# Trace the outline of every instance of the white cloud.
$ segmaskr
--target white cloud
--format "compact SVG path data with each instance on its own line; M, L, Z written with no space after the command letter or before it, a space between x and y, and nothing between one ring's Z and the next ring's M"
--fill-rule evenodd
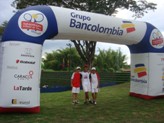
M159 1L155 0L146 0L149 2L153 2L157 4L157 9L154 11L151 10L147 13L141 18L135 20L137 21L141 21L150 23L156 27L162 32L164 32L164 26L163 22L164 16L163 18L164 5L164 1L162 0ZM131 12L127 10L122 10L115 16L120 18L134 20L134 18L132 18L132 12Z
M0 24L1 24L5 21L9 21L10 19L14 14L14 12L12 12L16 9L11 6L11 5L14 0L0 0Z
M45 52L49 53L56 50L61 49L63 49L69 46L66 45L69 43L71 43L73 47L73 43L71 41L67 40L46 40L43 45L43 54L47 53Z

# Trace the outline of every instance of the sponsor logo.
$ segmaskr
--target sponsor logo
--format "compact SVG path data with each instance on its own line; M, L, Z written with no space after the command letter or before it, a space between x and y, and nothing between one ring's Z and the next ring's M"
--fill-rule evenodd
M19 68L16 66L9 66L8 64L7 69L14 69L15 70Z
M164 82L164 74L163 72L162 79Z
M85 30L93 32L103 33L104 34L115 35L122 36L123 34L123 30L119 27L105 27L99 24L93 24L89 21L91 21L91 17L83 15L77 14L75 12L71 12L70 14L71 18L70 21L70 25L68 25L72 28L80 29L81 30Z
M32 87L28 86L29 87L19 86L15 86L12 88L16 91L32 91Z
M135 66L134 73L137 73L138 77L139 78L143 77L147 75L146 68L144 64L136 64Z
M12 46L19 46L20 44L21 43L10 42L9 45Z
M160 32L159 30L155 29L154 29L151 34L150 38L150 42L151 46L158 49L163 48L164 45L164 41L163 36Z
M143 79L134 78L132 75L131 80L131 81L139 83L147 83L147 80Z
M163 83L164 81L164 68L162 68L162 78L161 76ZM164 87L164 82L163 85Z
M127 33L130 33L135 31L135 25L130 21L123 21L123 24L120 26L124 29L126 29Z
M27 11L21 14L18 21L19 27L24 33L30 36L37 37L42 35L47 29L48 24L46 16L41 12L39 11L34 10L30 10L28 11Z
M31 71L30 70L28 74L14 74L14 78L15 78L19 80L28 80L32 79L32 77L34 73L32 70Z
M32 49L30 48L25 48L24 51L25 52L21 54L21 56L26 57L34 57L34 55L32 55Z
M146 68L144 64L136 64L135 66L134 73L138 74L137 75L137 79L135 76L131 76L131 81L139 83L147 83L147 80L146 80L141 77L147 76Z
M164 90L164 68L162 68L162 76L161 77L163 86L162 91L163 94Z
M12 104L17 104L17 99L12 99Z
M35 64L35 62L33 61L26 61L17 59L16 61L17 65L18 63L25 64Z
M20 101L17 99L12 99L11 102L13 104L18 104L29 105L30 103L29 99L28 101Z

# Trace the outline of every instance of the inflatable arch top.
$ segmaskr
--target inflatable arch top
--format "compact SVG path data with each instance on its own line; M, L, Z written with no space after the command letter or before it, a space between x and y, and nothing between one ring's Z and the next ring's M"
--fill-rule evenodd
M41 70L40 66L41 60L42 45L46 39L77 39L107 42L127 45L129 47L131 54L131 71L130 94L132 96L138 97L146 99L150 99L161 96L164 96L164 42L162 34L157 28L150 24L145 22L136 21L121 19L104 15L57 7L51 6L32 6L18 12L12 17L7 26L3 35L0 45L0 112L30 112L34 113L40 111L40 74Z

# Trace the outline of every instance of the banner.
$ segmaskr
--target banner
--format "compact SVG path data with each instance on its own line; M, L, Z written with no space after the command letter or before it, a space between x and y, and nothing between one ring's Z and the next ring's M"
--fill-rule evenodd
M155 96L164 95L164 54L162 53L149 53L149 86L148 95L153 96Z
M143 53L141 54L131 54L131 78L130 91L131 93L136 92L134 93L146 95L148 94L149 79L148 78L149 71L148 73L149 63L149 54L147 53Z
M7 41L9 42L2 42L0 51L4 50L3 51L0 56L0 58L4 57L0 61L2 63L1 67L0 86L0 108L10 107L11 108L22 108L20 107L27 108L31 108L40 106L40 71L41 53L42 45L29 43L25 42L11 41Z
M80 11L69 9L62 8L58 7L54 7L52 6L51 8L53 11L57 21L58 27L58 34L53 38L58 39L77 39L82 40L80 39L87 40L98 41L114 43L121 44L127 44L127 45L139 43L143 38L146 32L146 23L141 22L137 21L133 21L117 18L111 16L107 16L102 14L98 14Z

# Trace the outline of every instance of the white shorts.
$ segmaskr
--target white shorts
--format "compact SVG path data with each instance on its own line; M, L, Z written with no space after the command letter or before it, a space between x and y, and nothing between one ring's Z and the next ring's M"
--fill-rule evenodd
M100 90L96 87L99 85L95 84L92 83L91 85L91 87L92 85L91 90L92 93L96 93Z
M90 83L83 83L82 87L83 85L83 91L86 92L91 92L91 88Z
M91 91L93 93L98 93L99 89L97 88L92 88Z
M80 93L80 87L72 87L72 93Z

